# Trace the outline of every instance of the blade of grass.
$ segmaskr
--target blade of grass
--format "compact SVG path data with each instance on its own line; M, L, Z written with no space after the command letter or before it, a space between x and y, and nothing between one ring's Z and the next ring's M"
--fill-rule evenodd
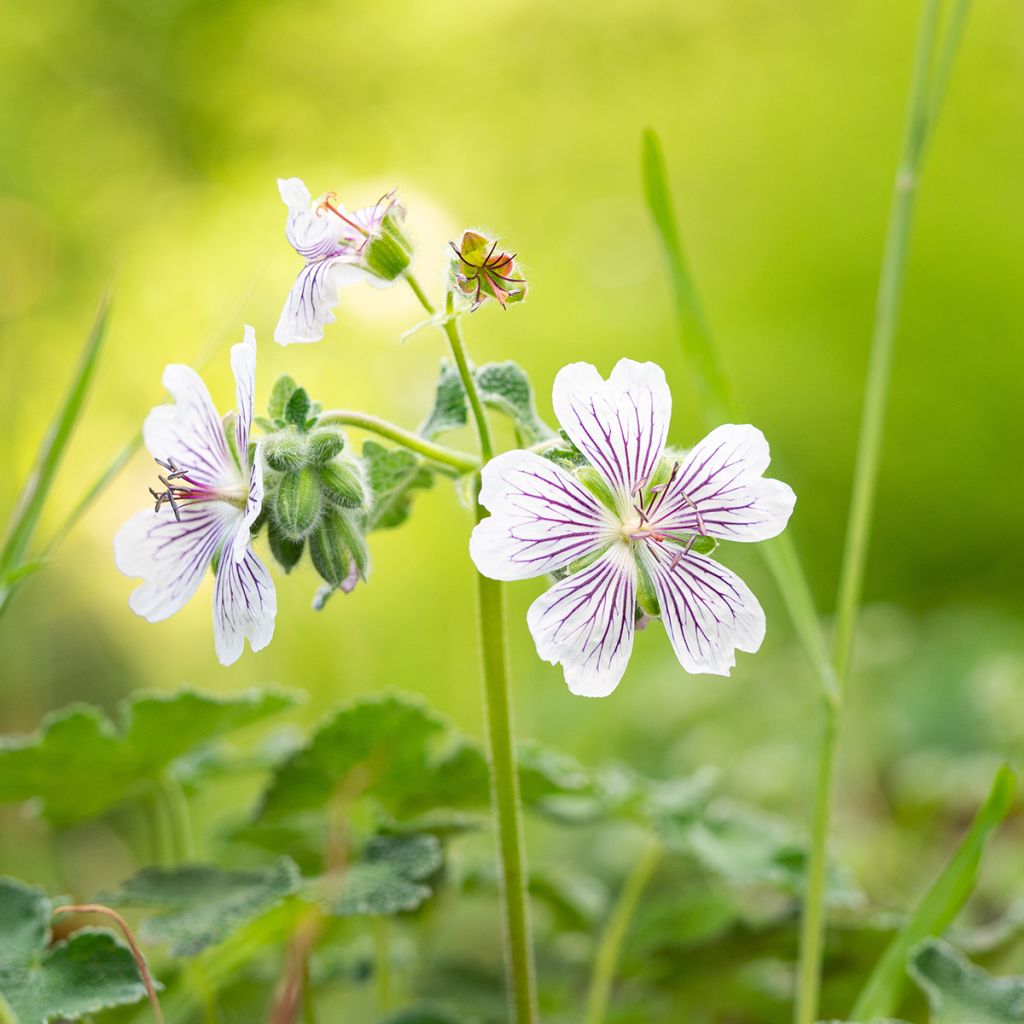
M18 565L27 551L54 479L81 411L98 363L99 356L108 321L111 294L109 289L102 301L82 352L74 377L55 418L39 449L32 471L26 481L14 510L3 549L0 553L0 575L5 574Z
M1005 763L997 773L988 796L976 815L970 827L944 868L898 933L894 936L869 977L850 1014L851 1021L890 1017L898 1007L906 977L907 959L911 949L926 938L940 936L961 910L975 886L982 856L987 842L1012 807L1015 791L1015 775Z

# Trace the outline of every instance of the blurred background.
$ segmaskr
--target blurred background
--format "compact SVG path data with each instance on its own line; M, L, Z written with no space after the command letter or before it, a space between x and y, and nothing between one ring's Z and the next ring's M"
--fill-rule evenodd
M884 226L902 125L918 7L917 3L612 0L601 5L515 0L485 5L144 0L9 5L0 42L0 437L4 458L0 521L9 513L105 289L114 276L113 314L101 368L39 535L43 540L159 401L163 364L212 357L205 375L221 409L233 400L226 348L252 323L259 339L258 402L286 370L327 405L361 408L414 427L428 410L444 337L429 329L399 341L422 313L407 290L349 289L323 343L280 349L271 334L299 263L286 241L275 177L295 175L357 207L395 186L408 207L420 281L439 296L448 242L470 225L495 231L528 269L530 299L507 312L487 307L464 322L475 360L516 359L533 375L542 414L550 417L550 381L560 365L585 358L606 373L620 356L659 361L675 391L671 441L689 446L702 432L639 179L640 131L653 126L662 136L686 247L742 406L772 442L773 469L800 497L791 526L825 615L833 606ZM898 350L863 624L842 752L836 846L873 902L903 906L940 862L1003 757L1019 763L1024 730L1021 388L1024 378L1024 8L1015 0L977 3L921 188ZM42 714L78 699L111 707L130 690L192 684L221 693L272 681L309 695L295 720L311 723L338 701L389 686L423 694L473 736L482 734L467 513L446 485L421 495L406 527L373 536L371 584L311 612L317 581L309 565L278 581L279 614L274 644L224 670L214 660L208 589L169 622L149 626L126 607L134 583L117 574L110 541L121 522L147 502L153 464L140 452L0 622L0 731L31 731ZM769 613L768 641L727 680L685 676L659 627L644 631L621 689L603 702L571 697L558 669L538 661L523 618L541 583L511 585L509 618L519 731L592 762L614 756L656 776L715 765L723 791L804 822L815 739L815 690L771 580L754 552L726 546L720 557L749 581ZM19 811L0 810L0 872L52 882L39 831ZM1010 821L987 864L978 919L1020 896L1021 823ZM90 832L65 855L87 884L124 872L127 854ZM622 870L620 852L600 853L612 883Z

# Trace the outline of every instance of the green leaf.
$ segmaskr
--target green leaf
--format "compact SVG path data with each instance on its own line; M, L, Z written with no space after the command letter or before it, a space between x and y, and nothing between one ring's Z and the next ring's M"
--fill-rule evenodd
M720 362L683 249L672 206L665 161L660 141L656 133L649 130L644 133L642 143L642 173L645 197L663 249L674 297L681 345L693 373L707 419L713 422L727 422L731 400L729 384Z
M395 836L376 836L368 842L360 858L349 866L342 877L339 889L328 897L329 911L336 916L391 915L415 910L432 896L432 888L425 882L440 869L443 863L442 847L436 836L426 834Z
M311 408L311 403L307 393L304 388L297 388L290 395L284 410L284 418L287 423L292 425L301 432L305 432Z
M486 404L510 417L516 425L524 447L556 437L554 430L541 420L536 409L532 385L526 372L514 361L486 364L476 371L476 380L482 399Z
M127 798L143 791L178 759L223 734L258 721L293 706L297 699L282 692L253 690L230 697L219 697L185 689L173 693L135 695L122 705L116 723L93 705L75 704L43 719L39 732L28 736L0 737L0 804L32 800L38 800L41 814L55 825L62 826L92 818ZM87 780L87 784L69 784L69 780Z
M446 1011L436 1007L428 1006L414 1006L402 1010L383 1019L380 1024L465 1024L464 1020L450 1014Z
M457 369L451 360L445 358L441 363L441 367L436 389L434 407L418 431L421 436L431 439L442 433L460 428L468 423L468 400Z
M433 475L418 456L404 449L389 449L376 442L368 440L364 444L362 452L368 482L373 498L372 506L366 515L366 530L394 528L404 522L410 513L415 490L430 488L433 484Z
M56 474L81 411L96 369L108 321L110 298L109 292L102 300L93 325L87 338L74 376L62 403L37 453L33 467L18 498L8 529L7 537L0 555L0 576L5 576L20 565L30 544Z
M239 928L275 907L298 889L300 878L297 867L291 859L282 856L273 866L249 870L224 870L212 865L196 864L167 869L154 867L146 868L124 883L118 892L104 899L108 904L166 908L162 913L145 919L141 927L141 936L146 942L167 944L173 956L186 957L196 955L208 947L220 943Z
M988 797L976 815L968 831L940 874L900 930L893 938L865 984L851 1014L854 1019L865 1019L891 1014L898 1004L904 987L904 967L911 949L928 937L940 935L952 923L975 886L983 851L990 837L1009 811L1014 798L1015 776L1007 765L1003 765L996 775Z
M278 378L273 386L268 402L268 415L271 420L284 420L289 403L294 393L298 390L298 386L292 377L288 375L283 375Z
M1024 976L994 977L972 963L953 947L939 940L930 940L915 948L911 955L908 969L910 974L927 995L931 1011L931 1024L1019 1024L1024 1021Z
M89 928L76 931L70 938L52 945L51 921L52 903L42 892L10 879L0 879L0 921L2 928L0 947L0 995L12 1024L44 1024L59 1019L76 1020L87 1014L111 1007L136 1002L146 997L147 993L130 950L108 931Z

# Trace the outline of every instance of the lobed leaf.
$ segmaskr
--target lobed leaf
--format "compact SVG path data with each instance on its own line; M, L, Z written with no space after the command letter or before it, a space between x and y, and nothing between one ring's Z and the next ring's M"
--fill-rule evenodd
M118 891L104 900L109 904L156 908L164 908L162 912L143 921L140 934L146 942L167 944L173 956L191 957L221 942L242 926L272 909L298 890L300 882L298 868L290 858L283 857L270 867L247 870L224 870L212 865L195 864L166 869L155 867L146 868L124 883Z
M439 434L465 426L468 422L468 400L456 366L450 359L443 359L436 388L434 406L418 432L424 437L432 439Z
M389 449L374 441L368 440L363 445L362 453L367 479L373 498L372 506L365 516L364 525L365 530L394 528L402 524L409 516L413 499L417 490L428 489L433 486L433 475L418 456L404 449Z
M131 951L108 931L90 928L77 931L69 938L52 945L51 921L52 905L44 893L11 879L0 879L0 1021L6 1020L14 1024L43 1024L60 1019L75 1019L111 1007L137 1002L147 997L147 993Z
M499 363L485 364L476 371L476 380L483 402L511 418L515 424L522 444L527 446L556 437L555 431L544 422L537 413L532 385L526 371L512 360Z
M1024 976L994 977L972 963L955 948L939 940L930 940L917 947L911 954L908 969L911 976L926 993L931 1010L931 1024L1019 1024L1024 1021Z
M225 733L256 722L293 706L297 699L283 692L251 690L228 698L184 688L172 694L137 694L123 703L114 722L97 707L85 704L73 705L46 717L35 735L0 737L0 804L32 800L38 801L40 814L56 826L64 826L96 816L141 791L179 759ZM89 785L69 785L69 780L87 780Z

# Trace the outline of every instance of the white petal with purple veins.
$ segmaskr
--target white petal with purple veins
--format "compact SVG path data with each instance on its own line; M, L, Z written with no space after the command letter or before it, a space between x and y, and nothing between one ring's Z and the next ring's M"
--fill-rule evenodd
M626 544L617 543L594 564L559 581L532 604L528 612L528 624L540 656L553 664L562 664L567 685L573 693L594 697L605 696L614 690L624 673L633 646L636 596L636 564Z
M728 675L735 664L735 651L756 652L764 639L766 625L764 613L757 599L739 577L715 561L692 552L682 556L680 551L662 545L648 544L642 550L643 563L652 578L660 606L662 620L679 661L688 672Z
M519 450L505 453L490 461L483 469L480 502L492 514L476 526L470 539L470 554L479 571L490 578L502 580L526 579L560 569L610 543L617 536L617 525L611 513L588 491L566 471L535 453Z
M151 410L144 423L143 434L146 446L154 457L162 460L173 459L179 466L187 468L189 478L196 483L215 488L237 488L241 480L241 473L229 451L222 424L205 384L192 368L178 363L166 366L163 376L163 385L175 399L175 404L158 406Z
M625 498L632 499L639 487L648 480L656 467L664 447L671 413L671 396L662 369L655 364L623 359L617 363L608 381L603 380L594 367L586 363L570 364L559 371L554 383L553 400L555 414L572 441L587 458Z
M257 449L250 472L249 488L245 509L230 547L224 554L237 562L242 560L251 541L250 528L260 514L264 492L264 470L259 452Z
M300 272L287 298L274 335L275 341L282 345L320 341L323 337L324 327L336 319L332 309L339 301L339 287L372 277L361 268L339 259L327 259L307 264Z
M234 536L241 516L240 510L221 502L203 502L182 507L180 523L168 507L157 513L150 509L136 514L123 525L114 540L116 565L128 577L140 577L145 581L130 595L129 604L134 612L152 622L163 620L181 609L197 590L217 550Z
M244 331L244 341L232 346L230 358L236 386L236 441L239 457L244 468L248 466L248 447L254 410L255 373L256 369L256 338L254 328L246 324Z
M295 250L306 259L312 261L319 260L352 252L360 244L362 237L356 230L328 211L318 211L313 208L309 191L299 178L278 179L279 191L289 210L286 226L286 237Z
M699 533L734 541L757 541L776 536L784 529L795 505L795 494L787 484L762 476L770 461L769 445L761 431L752 426L726 424L715 429L689 452L670 485L648 512L651 524L670 532Z
M256 652L268 645L273 636L276 611L276 594L273 582L265 566L252 551L248 550L241 561L222 559L217 573L214 591L213 614L216 652L221 663L227 665L237 660L244 648L244 641L248 639L251 649Z

